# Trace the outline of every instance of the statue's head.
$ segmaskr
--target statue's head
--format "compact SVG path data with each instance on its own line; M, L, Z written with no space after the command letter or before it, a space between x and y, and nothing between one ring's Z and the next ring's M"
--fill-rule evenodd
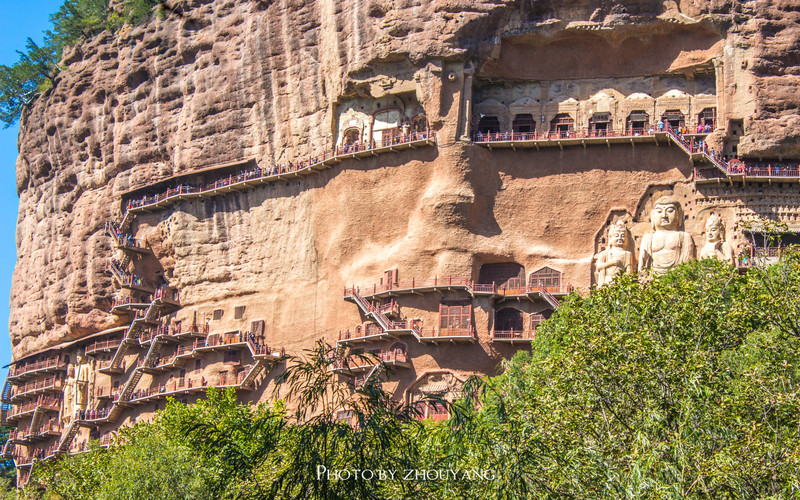
M78 352L76 356L76 361L78 365L83 364L86 360L85 354L81 352Z
M608 240L610 246L614 247L625 248L627 241L627 229L624 222L621 219L616 222L611 224L608 230Z
M725 232L725 227L723 219L713 212L706 222L705 228L707 241L714 242L724 240Z
M677 230L683 218L683 214L680 203L677 199L671 196L663 196L656 200L655 204L651 212L651 222L654 230Z

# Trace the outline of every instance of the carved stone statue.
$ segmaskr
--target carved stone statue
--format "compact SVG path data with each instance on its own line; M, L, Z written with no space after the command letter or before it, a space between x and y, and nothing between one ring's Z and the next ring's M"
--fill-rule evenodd
M608 232L608 244L607 248L595 256L596 262L596 282L598 286L602 286L611 282L618 274L625 273L629 273L633 271L634 260L632 252L626 250L628 244L627 231L624 221L620 220L610 225Z
M67 377L64 384L63 393L63 397L61 407L61 421L64 426L74 417L75 409L75 368L71 363L67 369Z
M735 265L734 253L732 247L725 239L725 227L723 219L716 214L712 213L706 223L706 241L700 252L700 259L709 258L716 258Z
M646 270L650 269L660 273L694 258L694 244L690 234L680 230L683 219L683 214L681 206L678 200L669 196L663 196L656 201L651 213L652 232L645 234L642 240L639 259L639 270Z
M85 411L89 403L89 400L94 383L94 370L84 355L79 353L77 356L77 366L75 376L75 410Z

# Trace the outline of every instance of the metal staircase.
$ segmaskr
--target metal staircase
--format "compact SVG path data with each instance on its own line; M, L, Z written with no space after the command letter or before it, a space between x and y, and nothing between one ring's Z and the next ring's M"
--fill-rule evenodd
M63 433L55 452L62 453L68 451L70 445L75 436L80 428L78 419L73 419L65 430L64 435Z
M7 378L5 382L4 387L2 393L2 400L1 398L2 403L10 403L13 390L13 387L11 383Z
M538 291L543 298L555 309L560 305L560 301L548 291L544 287L540 287Z
M25 437L33 436L38 428L43 412L40 407L36 407L33 414L28 430Z
M265 370L266 366L266 362L262 360L257 360L256 362L248 372L240 384L241 387L246 388L250 388L254 384L256 377L261 374L261 372Z
M360 386L366 385L374 378L379 376L385 370L385 366L383 362L378 362L368 373L363 379L360 384Z

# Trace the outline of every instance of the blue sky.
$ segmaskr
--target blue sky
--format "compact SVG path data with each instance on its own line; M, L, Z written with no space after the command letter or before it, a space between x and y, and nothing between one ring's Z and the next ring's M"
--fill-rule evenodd
M17 126L5 129L0 126L0 367L11 361L10 341L8 332L9 300L12 274L16 258L15 233L19 199L16 192L15 165L17 154ZM49 15L57 11L63 0L42 0L24 1L0 0L0 65L11 65L18 60L17 50L23 50L28 37L41 43L43 31L49 28Z

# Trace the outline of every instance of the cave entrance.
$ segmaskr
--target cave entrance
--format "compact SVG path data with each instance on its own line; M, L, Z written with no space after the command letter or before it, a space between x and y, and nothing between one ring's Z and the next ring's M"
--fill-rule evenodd
M523 313L517 309L512 307L507 307L496 312L495 323L495 331L523 331L524 328Z
M685 124L685 117L683 113L679 110L667 110L662 116L662 120L672 128L675 129L682 128Z
M349 146L357 143L360 139L360 129L353 127L345 130L343 134L343 145Z
M478 126L478 131L483 134L496 133L500 133L500 124L499 119L495 116L482 116L479 121Z
M704 132L709 132L713 131L716 127L716 108L704 108L697 116L697 123L699 127L702 127Z
M626 131L628 135L644 134L644 133L648 126L649 120L649 116L644 110L634 110L628 116L626 122Z
M515 262L502 262L500 263L491 263L483 264L480 268L478 282L480 284L493 284L500 288L524 288L525 282L525 272L524 267Z
M536 124L531 114L518 114L515 118L512 125L513 132L518 133L531 133L535 132Z
M551 133L556 133L558 137L569 137L570 133L573 129L574 125L574 119L567 113L558 113L551 121L551 127L550 129Z
M529 283L531 287L542 288L550 292L559 293L561 289L562 273L559 271L546 266L532 273L529 278Z
M600 113L594 113L589 121L589 130L590 136L606 136L611 129L611 117L610 112L602 112Z

